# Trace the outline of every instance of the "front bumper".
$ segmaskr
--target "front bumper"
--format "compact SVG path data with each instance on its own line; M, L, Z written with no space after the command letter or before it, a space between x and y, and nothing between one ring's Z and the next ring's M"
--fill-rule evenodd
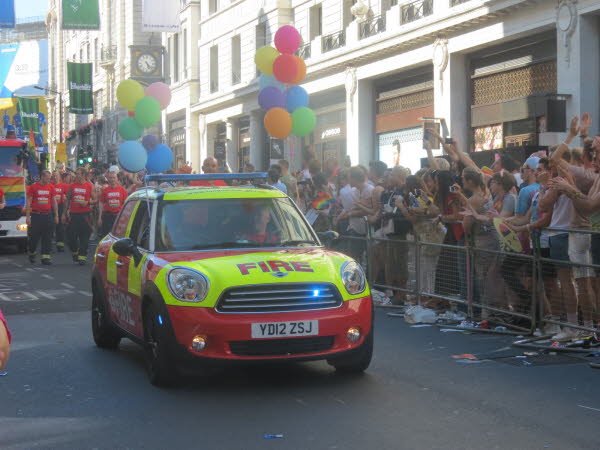
M216 312L213 308L167 306L167 308L178 349L179 356L188 361L198 359L215 360L223 362L234 361L325 359L340 353L354 350L362 344L372 328L372 298L368 296L364 298L346 301L338 308L310 311L282 313L247 314L224 314ZM230 343L244 341L248 342L267 341L272 339L251 339L251 323L300 321L301 320L319 320L319 334L309 338L327 337L334 342L327 350L322 350L280 355L242 356L233 352ZM206 336L206 348L199 353L191 349L192 339L197 335ZM362 331L360 340L352 344L345 335L349 327L360 327ZM292 340L303 339L303 337L278 338L279 339Z
M19 220L0 221L0 239L27 239L27 230L19 230L18 227L26 224L26 218L22 216Z

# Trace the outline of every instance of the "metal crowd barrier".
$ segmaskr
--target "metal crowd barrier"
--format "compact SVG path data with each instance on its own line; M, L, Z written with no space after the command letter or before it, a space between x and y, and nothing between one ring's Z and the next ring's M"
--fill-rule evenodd
M516 253L468 246L452 245L420 241L416 234L410 234L404 239L374 237L370 231L364 236L341 236L334 248L348 254L361 263L365 269L371 286L378 290L403 294L412 303L428 306L434 298L448 303L446 308L463 311L470 320L486 320L493 326L505 326L514 330L513 334L533 334L537 328L543 329L555 325L593 332L598 330L590 326L589 320L600 322L600 265L576 263L543 257L541 250L535 245L531 254ZM593 234L600 235L600 231L565 229L545 231L589 235ZM573 302L576 302L577 314L573 317ZM571 313L567 314L569 304Z

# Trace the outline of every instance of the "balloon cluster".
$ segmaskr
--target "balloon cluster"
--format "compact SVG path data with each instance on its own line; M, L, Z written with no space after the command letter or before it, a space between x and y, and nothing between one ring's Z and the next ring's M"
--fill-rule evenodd
M313 132L316 122L315 113L308 107L309 97L305 89L299 86L306 76L306 66L302 58L294 55L300 46L301 38L299 33L294 27L287 25L282 27L276 32L274 40L276 48L265 46L258 49L255 56L255 64L262 73L259 80L260 90L258 98L260 107L267 112L264 119L264 125L267 131L272 138L285 139L293 132L296 136L306 136Z
M159 82L151 84L145 88L137 81L129 79L121 82L117 88L117 100L122 107L128 110L128 117L121 120L118 128L120 136L125 140L120 146L118 152L118 160L123 169L129 172L138 172L145 169L152 173L158 173L166 171L171 167L173 160L173 151L167 146L160 143L158 137L154 135L145 135L139 143L138 139L144 134L144 128L152 127L161 120L161 113L171 102L171 90L167 84Z

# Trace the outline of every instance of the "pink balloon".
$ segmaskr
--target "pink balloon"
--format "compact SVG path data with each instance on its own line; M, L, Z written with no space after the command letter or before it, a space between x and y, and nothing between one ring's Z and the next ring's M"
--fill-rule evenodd
M160 82L155 82L146 87L145 92L145 96L155 98L159 103L163 110L167 108L171 101L171 91L169 86L164 83Z
M283 54L287 54L291 55L297 51L300 45L301 41L301 37L298 31L294 27L289 25L285 25L278 29L275 35L274 40L275 45L278 51Z

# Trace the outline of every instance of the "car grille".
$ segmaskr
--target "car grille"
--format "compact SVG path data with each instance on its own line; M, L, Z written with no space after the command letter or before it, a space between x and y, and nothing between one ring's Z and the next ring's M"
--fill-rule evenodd
M230 348L233 354L240 356L274 356L318 353L331 349L334 343L334 336L319 336L321 337L301 338L273 339L245 341L235 341L229 342Z
M22 209L19 207L7 207L1 210L0 211L0 221L11 221L18 220L22 215Z
M334 285L321 283L322 284L283 284L248 286L232 288L224 292L217 304L216 311L224 313L264 313L300 311L333 308L341 305L342 301L340 294Z

